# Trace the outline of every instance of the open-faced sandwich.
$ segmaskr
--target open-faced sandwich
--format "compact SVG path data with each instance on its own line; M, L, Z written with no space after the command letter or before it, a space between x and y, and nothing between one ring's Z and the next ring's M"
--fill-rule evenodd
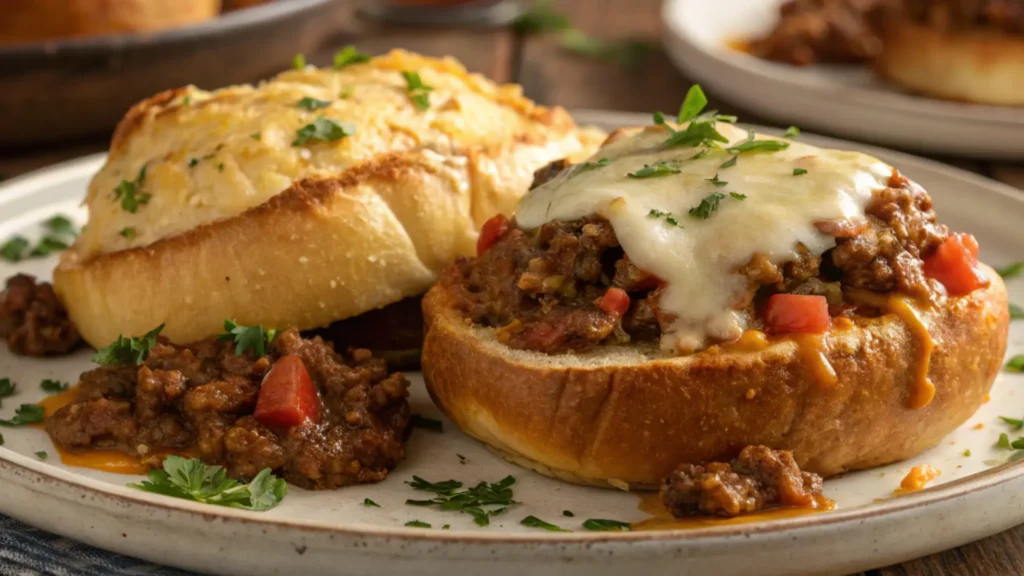
M905 459L934 445L978 409L997 374L1007 341L1008 315L1004 283L990 268L978 262L978 245L971 235L952 231L938 222L927 192L886 163L862 153L826 149L742 130L715 113L698 114L706 101L694 88L675 124L656 113L654 126L618 131L586 162L539 172L536 186L520 203L512 221L498 215L483 226L476 257L457 260L423 300L427 331L422 361L425 380L436 403L464 430L519 464L574 482L641 488L658 486L681 464L691 467L669 479L667 495L711 470L743 469L790 480L808 496L814 492L813 479L801 480L800 470L828 476Z

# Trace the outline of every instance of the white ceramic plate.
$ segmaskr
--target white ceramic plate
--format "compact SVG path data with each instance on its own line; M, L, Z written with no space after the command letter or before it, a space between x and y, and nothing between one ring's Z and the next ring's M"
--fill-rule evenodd
M1024 376L1002 374L993 389L991 401L939 446L911 461L826 481L826 493L839 504L835 511L752 524L723 524L685 531L602 533L582 531L580 523L589 517L634 521L645 519L636 494L568 485L522 470L498 458L447 422L443 435L417 430L408 445L408 457L384 483L315 493L293 488L280 506L268 512L256 513L203 505L141 492L124 486L135 478L64 466L42 429L2 428L6 442L0 450L0 511L49 531L159 563L222 574L399 574L459 576L481 573L498 576L524 573L597 576L635 573L662 574L844 574L906 560L990 535L1024 521L1024 462L993 467L984 462L1006 456L992 446L1000 430L997 414L1024 416ZM930 190L945 222L978 235L985 261L1001 265L1024 255L1019 223L1024 219L1024 194L1009 187L933 162L859 145L807 136L809 142L867 150L893 163ZM58 212L84 217L78 206L90 177L103 160L94 155L18 178L0 187L0 239L15 233L38 235L40 221ZM423 497L403 483L415 474L434 481L452 478L469 483L515 475L515 498L522 502L484 528L476 527L466 515L403 505L407 498ZM0 346L0 374L19 382L18 394L3 401L0 416L8 418L18 404L42 398L38 384L44 377L73 381L89 364L90 351L48 360L18 358ZM931 489L894 499L893 491L912 465L925 463L938 467L943 474ZM609 127L647 122L647 116L581 112L579 119ZM21 270L48 278L53 259L0 265L0 278ZM427 397L419 375L414 373L413 411L440 418ZM521 519L531 514L575 531L571 533L551 533L518 525ZM1024 352L1024 326L1014 326L1010 351ZM1024 280L1010 283L1015 301L1024 302ZM415 519L431 523L436 529L405 528L405 522ZM367 508L361 504L368 496L383 507ZM50 458L39 462L34 452L49 451ZM575 518L562 517L562 510L573 510Z
M769 32L778 20L778 8L786 0L666 0L663 6L666 50L675 63L710 91L743 108L782 124L794 124L857 139L924 152L989 159L1024 160L1024 108L996 107L945 101L903 93L875 77L868 66L841 66L819 65L800 67L765 61L730 48L727 42L756 38Z

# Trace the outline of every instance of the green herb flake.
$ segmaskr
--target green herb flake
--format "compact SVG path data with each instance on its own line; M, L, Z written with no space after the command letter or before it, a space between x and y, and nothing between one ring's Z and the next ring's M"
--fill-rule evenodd
M749 140L727 148L727 151L733 153L758 152L768 152L786 150L790 145L790 143L778 140Z
M333 59L333 65L334 69L341 69L351 65L368 62L371 58L369 55L361 52L354 46L348 45L343 48L334 54Z
M678 123L682 124L690 121L697 117L706 106L708 102L707 98L700 85L695 84L690 87L678 114Z
M1009 306L1009 315L1012 320L1024 319L1024 308L1016 304L1010 303Z
M432 528L431 524L417 520L413 520L403 524L407 527L424 528Z
M434 498L427 500L407 500L405 504L413 506L438 506L441 510L461 512L472 516L475 523L481 526L488 526L490 517L503 513L512 505L517 503L513 498L512 486L515 482L515 477L509 476L496 483L480 482L473 487L464 490L461 482L450 480L435 483L427 481L415 475L412 481L405 482L415 490L431 492L435 494Z
M136 213L140 205L147 204L151 198L151 194L140 192L146 175L146 167L144 164L133 181L124 180L114 189L115 201L120 200L121 208L130 213Z
M461 454L456 454L460 464L465 465L467 461L467 458Z
M571 518L575 516L573 512L569 510L563 510L562 512L562 516Z
M414 427L426 429L438 433L443 432L443 425L442 421L435 419L426 417L419 414L413 414L412 416L411 423Z
M709 178L705 179L707 182L711 183L714 187L718 188L727 186L729 182L721 181L719 178L718 174L716 173L713 178Z
M402 71L401 73L407 84L408 93L415 106L422 112L430 108L429 96L429 92L434 89L424 83L417 72L413 71Z
M325 108L330 106L332 102L325 100L320 100L310 97L305 97L296 102L296 107L309 111L313 111Z
M16 263L25 258L29 243L27 239L21 236L16 235L5 242L0 248L0 258L11 263Z
M1016 262L1003 267L996 268L997 273L1004 278L1012 278L1020 275L1024 270L1024 262Z
M540 519L531 515L524 518L520 521L521 525L529 527L540 528L548 531L557 532L570 532L570 531Z
M1012 357L1007 363L1004 367L1006 371L1014 373L1019 373L1024 372L1024 354L1019 354Z
M794 176L798 176L807 174L809 172L805 169L801 168L794 168L793 172L792 173Z
M690 157L690 160L695 160L703 158L707 156L711 153L712 149L709 147L705 147L700 149L697 153Z
M49 454L45 451L38 451L34 453L37 458L42 461L46 460Z
M101 349L93 356L92 361L100 365L141 365L148 355L149 351L157 343L157 337L165 325L161 324L140 338L133 337L127 338L120 335L116 341Z
M275 338L277 330L271 329L265 330L262 325L250 326L240 325L231 320L224 320L225 333L218 335L218 340L234 340L236 344L235 353L240 356L244 354L246 350L251 350L256 358L260 358L266 355L266 351Z
M34 257L41 257L46 256L52 253L64 250L68 248L69 244L63 240L59 238L51 236L44 236L39 242L29 253L29 256Z
M718 147L718 143L727 143L728 139L718 132L713 121L705 121L701 122L696 120L689 123L684 130L673 131L669 138L661 145L666 148L677 147L696 147L700 146L708 148L713 148Z
M183 97L182 104L187 107L191 105L191 95L186 95Z
M721 165L720 165L719 169L724 169L732 167L736 165L738 159L738 155L732 157Z
M607 166L611 161L607 158L601 158L595 162L585 162L580 164L575 168L574 175L596 169L598 168Z
M1018 438L1010 443L1012 449L1019 450L1024 449L1024 438Z
M694 218L704 220L709 219L718 208L719 203L726 195L715 192L704 197L698 206L693 207L689 211L689 215Z
M54 234L70 237L77 237L78 233L70 219L63 215L57 214L43 222L43 227L47 229Z
M339 99L347 99L352 97L354 93L354 89L350 88L343 88L339 93Z
M522 35L533 35L569 29L572 25L570 19L565 15L557 11L551 0L537 0L530 8L524 11L513 21L512 26L515 32Z
M69 386L69 383L53 379L43 379L40 384L40 388L45 392L52 394L59 393L67 390Z
M30 424L42 422L44 415L44 408L40 405L28 403L23 403L16 409L14 417L8 420L0 420L0 426L15 427Z
M653 114L653 125L660 125L665 126L666 124L664 112L656 111Z
M442 526L443 531L444 530L449 530L450 528L450 524L446 524Z
M790 139L795 138L801 134L801 130L795 126L789 126L782 137Z
M217 166L218 173L219 172L223 172L224 166L224 164L223 163L219 163Z
M125 227L118 233L123 237L129 240L134 239L137 235L137 230L133 227Z
M741 201L746 199L748 197L744 194L743 194L735 192L730 192L729 195L734 199L739 200Z
M0 378L0 399L12 396L15 392L17 385L8 378Z
M194 158L191 158L188 164L189 168L194 167L200 162L199 158L192 157Z
M369 498L365 498L362 504L366 507L375 507L380 508L381 506L374 501Z
M257 141L261 140L261 132L255 132L251 134L250 133L250 138Z
M297 131L297 139L291 144L294 146L304 146L308 141L313 140L324 142L335 141L345 137L353 136L356 132L356 128L353 124L346 122L339 122L320 116L313 122L304 126Z
M296 54L293 58L292 65L295 70L301 70L305 68L307 63L304 54Z
M0 446L4 445L5 441L3 436L4 435L0 434Z
M1008 435L1005 433L1001 433L997 441L996 446L997 448L1009 450L1011 449L1011 446Z
M658 161L653 164L648 164L635 172L626 174L630 178L641 179L645 178L662 177L680 173L681 169L678 162L668 161Z
M270 468L263 469L246 485L227 477L224 467L205 465L200 459L186 459L173 454L164 459L162 469L149 471L147 480L127 486L145 491L204 503L256 511L267 511L279 504L287 494L287 482L273 475Z
M1020 430L1024 429L1024 419L1016 419L1008 417L1000 416L998 418L1007 424L1011 426L1016 430Z
M632 526L628 523L615 520L603 519L587 519L582 525L586 530L595 531L630 531Z
M667 223L673 226L682 227L677 218L673 214L669 212L665 212L655 209L651 209L647 216L651 217L660 218L664 218Z
M971 450L969 449L967 449L961 454L965 457L970 457L972 454Z

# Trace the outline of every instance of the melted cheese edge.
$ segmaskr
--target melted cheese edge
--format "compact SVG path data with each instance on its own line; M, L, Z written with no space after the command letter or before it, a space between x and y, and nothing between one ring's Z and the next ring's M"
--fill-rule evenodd
M668 133L663 127L654 126L614 139L589 159L592 163L607 158L605 165L587 170L571 169L532 191L519 204L516 217L519 225L530 230L551 221L598 215L610 221L625 252L636 265L666 282L658 302L661 311L675 319L662 335L662 349L685 352L701 349L713 341L731 341L740 337L751 321L732 307L743 299L748 280L736 271L761 252L776 264L797 259L796 244L800 242L818 256L835 245L834 239L819 232L813 223L818 220L861 219L874 191L886 187L893 167L862 153L820 148L794 141L783 151L740 153L734 167L720 167L735 155L719 149L701 158L693 158L699 149L691 147L663 148ZM658 161L676 162L681 173L651 178L631 178L626 175ZM703 221L687 213L715 191L724 195L711 216ZM718 124L718 131L730 140L726 148L748 139L748 132L732 125ZM652 216L652 210L671 214L680 225L673 225L664 217ZM718 187L707 180L716 176L727 185ZM793 175L797 168L807 170L806 174ZM757 134L756 139L775 139Z

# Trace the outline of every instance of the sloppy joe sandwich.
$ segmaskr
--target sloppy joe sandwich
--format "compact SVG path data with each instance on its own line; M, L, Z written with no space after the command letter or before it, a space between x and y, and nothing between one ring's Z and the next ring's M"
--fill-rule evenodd
M730 123L734 118L699 112L705 101L698 88L690 92L677 124L656 113L654 126L617 131L595 155L554 175L542 171L538 184L519 204L512 221L497 215L482 228L477 257L458 259L423 300L427 330L422 359L425 380L435 401L460 427L520 464L573 482L639 487L655 487L681 463L727 462L748 445L790 451L802 470L826 476L905 459L935 444L977 410L993 381L1006 347L1008 317L1006 294L1000 277L978 261L978 245L971 235L949 230L938 221L927 192L886 163L862 153L818 148L795 140L748 132Z
M441 267L458 255L472 253L480 224L495 213L510 212L528 187L534 170L555 159L587 153L604 135L578 130L564 109L539 107L522 96L519 86L499 85L468 72L454 60L427 58L398 50L372 59L350 48L338 52L333 68L300 67L257 86L237 86L209 92L191 86L161 93L134 106L113 135L107 162L91 182L85 203L89 212L88 225L54 271L54 287L86 342L101 348L122 334L139 335L163 323L163 334L173 343L190 343L220 333L225 317L246 325L310 330L421 294L434 282Z

